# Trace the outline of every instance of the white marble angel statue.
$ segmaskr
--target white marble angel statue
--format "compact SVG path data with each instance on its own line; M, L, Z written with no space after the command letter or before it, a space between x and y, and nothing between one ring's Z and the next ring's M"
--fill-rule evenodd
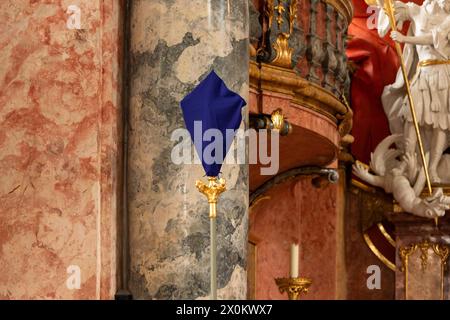
M405 21L411 22L407 36L393 29L390 36L396 41L404 44L403 58L410 83L418 124L421 132L431 180L434 184L443 182L449 178L450 174L437 168L443 165L441 160L448 161L449 157L443 157L444 150L449 146L450 126L450 0L425 0L421 6L414 3L395 2L395 17L400 29ZM390 169L384 172L382 179L376 179L359 165L354 166L355 175L370 183L384 181L380 187L393 194L395 199L402 205L403 209L416 215L432 218L442 216L450 202L442 193L441 189L435 190L433 196L426 200L421 200L419 196L425 185L425 174L418 157L418 142L410 109L403 75L400 69L394 84L386 86L382 95L382 103L390 125L391 132L395 135L396 153L400 160ZM380 10L378 22L379 36L384 37L391 29L389 19L384 10ZM390 161L389 158L378 156L378 161ZM384 8L384 0L377 0L379 7Z
M430 159L429 164L430 180L435 183L439 183L440 179L437 173L437 166L442 155L448 144L448 138L450 131L450 47L449 42L450 24L449 20L450 0L425 0L421 6L414 3L395 2L396 17L400 26L406 21L410 21L411 25L406 37L396 30L391 33L391 37L396 41L404 43L404 60L410 79L412 97L414 101L418 124L423 134L425 151L429 154ZM399 69L396 81L385 88L382 97L383 106L388 117L392 133L404 133L404 147L406 153L415 154L417 150L417 139L406 93L403 76ZM379 34L383 37L390 29L389 20L384 11L380 10L378 29ZM384 5L384 0L378 0L379 5Z

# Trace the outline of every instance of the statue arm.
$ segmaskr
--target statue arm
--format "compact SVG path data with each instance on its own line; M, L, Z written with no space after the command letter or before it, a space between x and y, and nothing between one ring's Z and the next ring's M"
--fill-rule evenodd
M417 45L433 45L436 49L442 53L448 49L450 40L450 16L439 26L428 31L429 33L419 36L404 36L401 32L397 31L391 31L391 38L395 41L402 43Z
M373 175L370 174L370 175L366 177L370 178L365 181L372 185L377 187L384 188L384 180L386 180L382 177Z
M371 185L382 188L384 188L385 182L384 184L385 180L384 177L377 176L370 173L369 174L368 168L367 168L363 165L361 163L357 162L357 163L353 165L353 173L358 177Z
M400 1L395 1L395 19L398 25L396 26L400 29L404 28L403 27L403 23L412 19L413 14L415 9L415 3L408 3L406 4ZM380 9L378 17L378 33L381 38L387 35L391 28L389 18L384 9ZM378 7L384 8L384 0L377 0Z
M392 32L391 33L391 38L395 41L396 41L400 43L405 43L417 45L432 45L434 44L433 35L431 34L419 36L405 36L398 31L394 31Z

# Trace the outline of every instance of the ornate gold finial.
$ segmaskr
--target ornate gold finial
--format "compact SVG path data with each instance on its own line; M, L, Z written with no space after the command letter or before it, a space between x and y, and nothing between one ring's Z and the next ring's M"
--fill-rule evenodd
M447 268L447 262L450 252L450 247L447 246L442 244L437 243L432 245L432 247L436 255L438 255L441 259L442 266L445 271Z
M292 66L292 58L293 50L294 49L289 46L289 41L290 35L285 33L280 33L277 38L276 41L273 46L276 52L276 56L274 60L273 59L272 64L282 67L287 68L291 68Z
M216 218L216 205L220 194L226 191L226 184L225 179L221 178L219 179L216 177L208 177L208 184L203 183L200 179L196 181L196 186L199 192L200 192L206 196L210 205L210 209L209 218Z
M276 109L271 115L271 120L273 124L273 129L280 131L283 129L284 125L284 117L282 113L282 111L279 107L279 109Z
M278 14L277 18L278 30L280 31L273 46L276 52L276 56L271 63L278 66L286 68L292 68L292 56L294 49L289 46L289 40L294 30L294 24L297 17L297 8L298 0L291 0L289 4L285 4L289 6L288 9L288 14L287 18L289 25L289 32L282 32L283 17L286 10L284 1L279 0L278 5L274 8Z
M274 8L277 12L277 19L278 29L281 29L281 27L283 23L283 14L285 11L284 5L283 4L283 0L278 0L278 5Z
M420 257L421 261L421 265L422 271L425 271L427 267L428 263L428 250L430 247L430 242L427 240L426 239L423 243L419 244L419 247L421 251L421 255Z
M289 300L298 300L301 293L307 293L312 282L310 279L298 277L299 278L276 278L275 281L278 286L281 293L287 292Z

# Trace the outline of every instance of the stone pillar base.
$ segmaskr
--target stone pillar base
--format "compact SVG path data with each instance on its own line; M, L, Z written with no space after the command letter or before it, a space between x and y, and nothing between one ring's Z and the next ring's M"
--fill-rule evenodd
M450 217L445 217L439 220L437 228L434 220L418 217L405 213L388 213L388 219L395 225L396 239L396 300L450 300L449 283L447 265L450 248Z

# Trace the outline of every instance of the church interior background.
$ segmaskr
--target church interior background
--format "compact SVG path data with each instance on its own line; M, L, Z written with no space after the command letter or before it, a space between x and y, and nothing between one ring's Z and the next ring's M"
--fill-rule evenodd
M196 189L196 179L205 179L201 164L175 164L171 158L176 143L172 133L184 125L180 101L214 70L228 87L247 101L242 113L241 129L257 129L278 135L278 171L263 175L267 163L259 156L256 162L248 161L250 150L263 143L262 138L244 139L247 161L224 164L221 171L228 190L221 194L217 206L217 299L283 300L293 298L290 288L300 294L294 298L310 300L331 299L450 299L450 278L446 267L450 248L450 222L444 214L450 189L444 182L445 163L440 165L441 183L432 178L433 201L426 195L414 195L413 210L406 209L401 193L413 188L408 181L406 189L370 184L364 177L380 174L377 160L403 148L394 141L382 142L394 132L382 98L387 87L398 78L402 61L390 33L379 36L380 10L376 1L334 0L4 0L0 2L0 228L0 299L208 299L210 292L210 230L207 199ZM444 55L434 66L422 62L421 71L441 70L433 85L450 97L450 26L440 39L444 23L434 26L427 17L432 51L443 45ZM440 0L403 0L405 10L446 10ZM420 23L411 12L402 27L404 34ZM432 206L434 216L409 213L423 206ZM292 277L304 281L301 285L288 282ZM400 163L405 160L396 152L394 160ZM424 139L428 158L432 149ZM412 77L411 91L419 85Z

